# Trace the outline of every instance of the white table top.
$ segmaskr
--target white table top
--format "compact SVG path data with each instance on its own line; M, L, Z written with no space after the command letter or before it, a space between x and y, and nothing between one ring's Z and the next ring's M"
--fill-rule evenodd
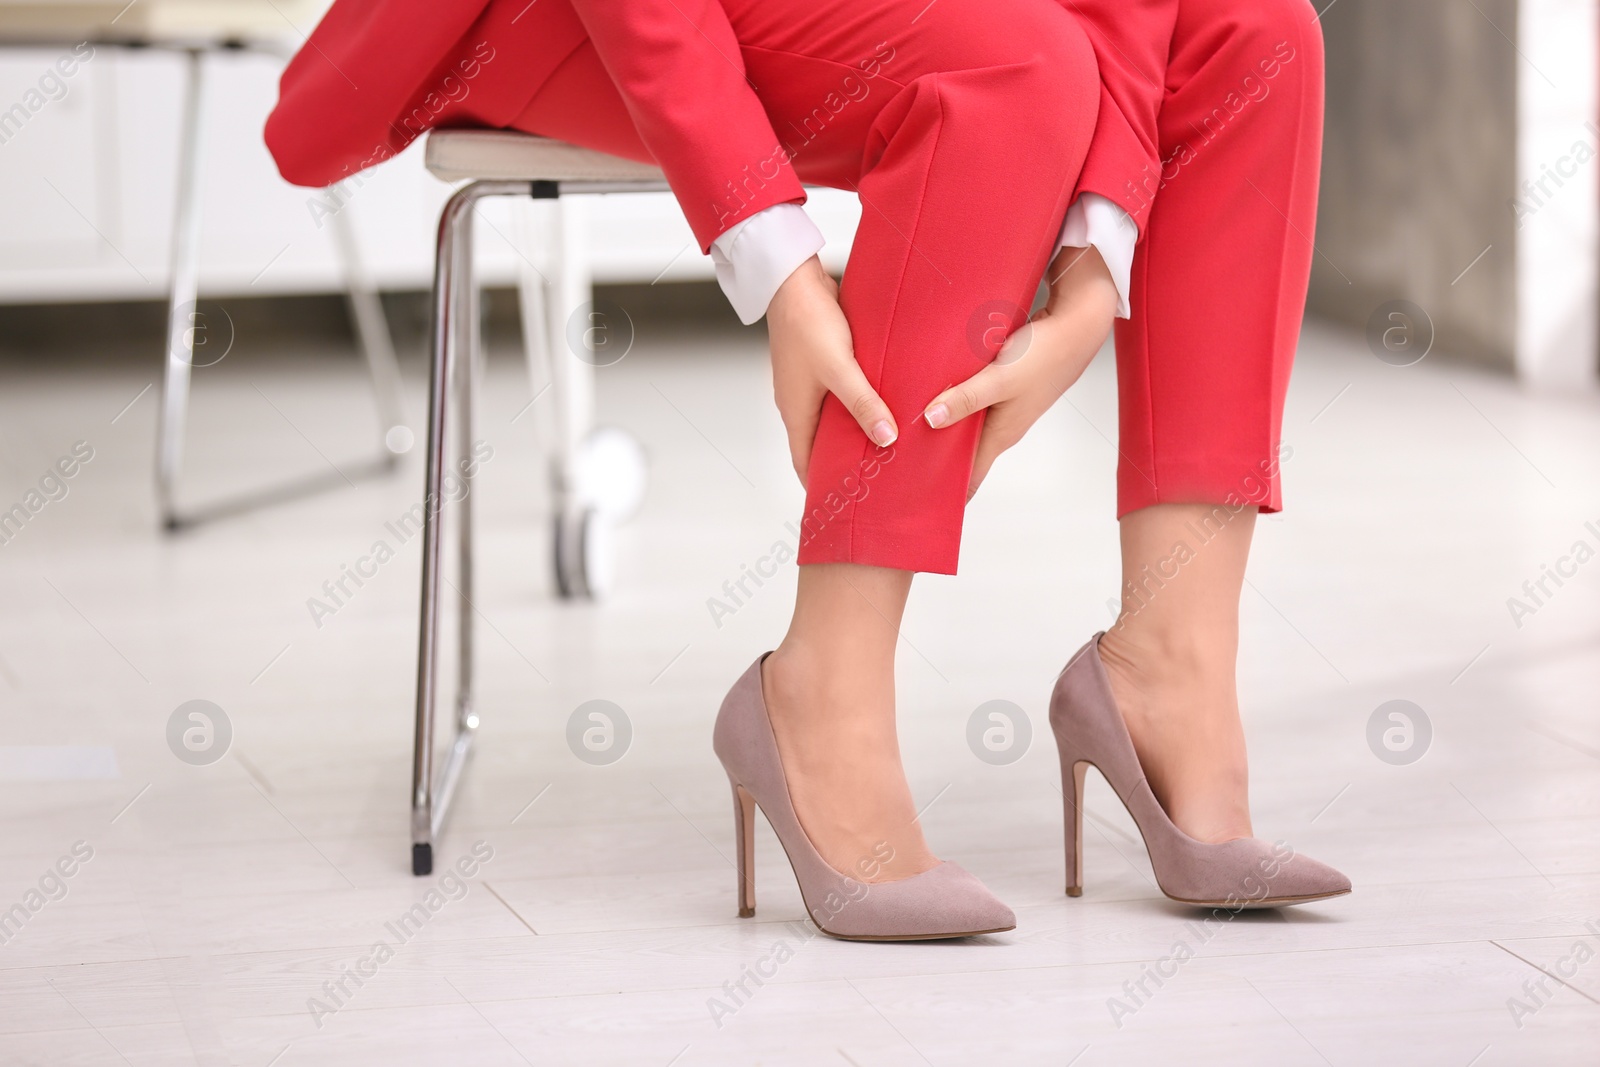
M185 46L234 41L261 43L287 39L297 44L314 26L332 0L131 0L0 0L0 44L48 43L85 40Z

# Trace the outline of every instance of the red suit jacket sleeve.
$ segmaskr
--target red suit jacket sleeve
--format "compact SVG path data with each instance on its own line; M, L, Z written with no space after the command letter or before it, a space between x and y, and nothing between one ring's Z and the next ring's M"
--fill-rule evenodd
M600 58L624 100L641 138L665 173L704 253L716 237L747 216L779 203L805 201L804 191L746 74L739 44L718 0L571 0Z
M1077 193L1091 192L1103 195L1123 208L1139 227L1141 238L1146 228L1150 206L1161 181L1157 117L1164 95L1165 74L1178 7L1178 0L1065 0L1067 9L1079 17L1093 45L1101 74L1102 88L1097 124L1079 181Z

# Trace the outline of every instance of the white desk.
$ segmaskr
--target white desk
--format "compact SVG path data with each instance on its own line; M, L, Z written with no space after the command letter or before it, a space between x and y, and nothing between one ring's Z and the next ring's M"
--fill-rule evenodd
M183 80L183 57L168 50L101 47L64 82L65 96L47 102L0 145L0 303L108 299L159 299L167 286ZM204 292L216 295L338 291L342 277L327 232L307 206L317 194L280 180L260 137L263 123L274 102L281 62L271 55L246 50L207 55L206 156L200 182L207 218L199 241ZM175 43L244 40L292 51L316 23L323 0L137 0L117 19L122 4L94 0L0 1L0 114L22 101L74 42L86 39ZM434 226L449 189L428 175L412 150L364 176L350 211L363 257L382 289L425 289L431 277ZM670 195L609 197L590 206L589 241L594 277L601 282L708 279L713 276ZM812 212L830 241L824 259L842 269L860 212L850 193L814 192ZM484 283L504 286L513 282L518 257L495 232L512 233L507 204L484 207L493 227L479 244Z

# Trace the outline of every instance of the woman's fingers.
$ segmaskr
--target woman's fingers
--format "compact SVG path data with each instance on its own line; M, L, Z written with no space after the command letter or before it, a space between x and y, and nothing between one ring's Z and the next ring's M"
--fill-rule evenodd
M870 384L852 354L846 359L832 361L825 370L824 384L843 404L867 436L880 447L887 447L898 438L898 429L890 409Z
M975 412L1012 397L1016 393L1017 379L1011 368L1021 360L1034 341L1034 323L1030 321L1009 336L994 359L969 379L946 390L929 403L924 411L924 417L932 428L938 429L955 424Z
M1042 412L1022 401L994 406L986 417L975 452L967 499L971 499L1000 455L1018 443L1027 430Z
M978 410L989 409L975 449L968 499L976 492L1000 454L1017 444L1028 430L1079 377L1106 338L1117 307L1117 292L1100 257L1070 250L1099 271L1075 270L1072 282L1052 286L1050 303L1006 339L994 361L967 380L937 395L924 410L925 419L935 430L958 423ZM1052 268L1058 282L1069 273L1064 265L1058 273Z
M970 478L967 498L968 502L974 497L995 461L1003 450L998 447L985 447L988 442L986 438L980 441L980 445L975 455L972 473Z
M811 452L820 418L820 403L812 406L810 413L796 413L792 416L785 414L784 420L793 466L803 486L805 484Z
M776 398L784 421L795 470L804 483L826 393L834 394L870 440L884 448L899 437L894 416L867 379L855 359L849 325L839 304L837 285L814 256L785 279L770 304L767 315Z
M775 373L774 398L785 429L793 467L804 485L822 406L826 391L819 382L791 368L785 368L789 373Z
M986 366L971 378L940 393L925 409L923 415L930 427L937 430L957 423L974 413L1007 398L1009 392L1005 366L996 363Z
M872 388L852 356L847 353L843 360L835 359L829 361L822 372L822 380L798 381L792 390L780 390L777 398L796 472L801 481L805 482L824 399L829 392L833 393L851 414L865 434L880 447L887 447L898 438L898 430L888 406Z

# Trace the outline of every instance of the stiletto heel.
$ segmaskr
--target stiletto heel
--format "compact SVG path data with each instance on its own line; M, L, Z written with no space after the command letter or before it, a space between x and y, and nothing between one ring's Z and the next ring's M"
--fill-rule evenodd
M1084 775L1091 764L1106 779L1138 826L1160 889L1168 897L1182 903L1233 910L1276 907L1307 902L1350 893L1352 885L1343 874L1280 843L1274 844L1252 837L1211 844L1191 838L1171 822L1149 786L1114 696L1099 651L1099 632L1069 662L1059 676L1050 702L1050 721L1059 749L1065 803L1067 894L1076 897L1082 893L1082 812Z
M821 931L839 939L873 941L925 940L964 937L1015 929L1015 915L974 877L956 864L945 862L909 878L886 882L863 882L834 870L819 854L806 835L793 808L782 763L764 701L761 677L764 654L739 678L724 700L715 724L713 746L733 786L739 879L739 912L742 917L754 914L753 857L754 809L759 806L782 843L798 883L809 916Z
M751 917L755 914L754 849L753 837L755 800L738 782L731 782L734 804L737 873L738 877L738 913L740 918Z
M1066 896L1077 897L1082 895L1082 830L1084 785L1089 762L1080 760L1073 764L1070 776L1073 784L1070 792L1064 788L1069 775L1063 762L1063 781L1066 870Z

